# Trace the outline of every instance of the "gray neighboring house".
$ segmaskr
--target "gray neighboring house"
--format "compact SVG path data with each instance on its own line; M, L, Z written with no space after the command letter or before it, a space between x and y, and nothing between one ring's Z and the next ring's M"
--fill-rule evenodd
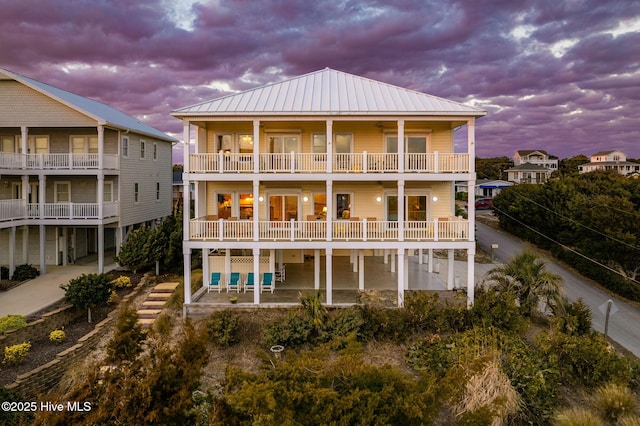
M109 106L0 68L0 264L8 267L11 274L16 265L26 263L38 265L41 273L45 274L47 265L67 265L85 256L96 255L98 272L103 272L105 252L116 252L130 230L143 225L151 225L172 213L172 146L177 140Z

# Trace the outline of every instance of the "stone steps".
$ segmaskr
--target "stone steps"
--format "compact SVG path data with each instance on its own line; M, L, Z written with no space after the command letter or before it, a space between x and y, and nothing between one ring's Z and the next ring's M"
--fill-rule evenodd
M178 282L164 282L156 285L151 292L147 296L140 309L137 310L138 318L138 323L144 328L151 328L155 320L162 311L166 303L173 293L179 284Z

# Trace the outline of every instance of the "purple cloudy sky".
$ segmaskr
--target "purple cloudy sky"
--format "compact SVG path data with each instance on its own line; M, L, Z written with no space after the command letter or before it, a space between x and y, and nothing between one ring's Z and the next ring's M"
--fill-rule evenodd
M372 1L334 0L313 1L299 0L0 0L0 66L58 87L104 102L140 119L165 132L181 138L181 122L169 115L171 110L285 78L329 67L480 107L490 113L476 124L477 154L482 157L512 155L516 149L543 149L561 158L618 148L633 158L640 158L640 1L630 0L416 0Z

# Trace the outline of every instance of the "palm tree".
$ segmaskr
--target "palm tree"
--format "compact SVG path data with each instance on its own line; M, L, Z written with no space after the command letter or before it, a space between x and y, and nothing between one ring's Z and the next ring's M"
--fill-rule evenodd
M544 302L545 310L550 309L554 314L563 309L565 302L561 292L562 278L558 275L552 273L545 270L545 262L531 251L525 251L512 259L509 263L490 270L487 278L494 283L497 290L503 292L510 292L514 294L519 302L524 314L530 316L537 310L540 302Z

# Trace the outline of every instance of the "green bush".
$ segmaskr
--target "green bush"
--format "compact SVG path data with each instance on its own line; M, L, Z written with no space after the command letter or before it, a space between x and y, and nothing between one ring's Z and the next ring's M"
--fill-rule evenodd
M130 277L126 276L121 276L110 282L112 282L112 283L115 288L127 288L132 286L132 283Z
M268 326L265 331L265 338L267 345L271 346L276 345L282 345L286 347L298 347L304 344L311 343L315 327L311 320L298 314L298 313L292 310L286 320L274 323Z
M107 303L112 293L112 285L108 276L104 274L82 274L81 276L70 280L68 284L59 286L65 291L64 299L77 308L88 310L88 322L91 322L91 308L95 306Z
M39 274L38 270L30 264L24 264L16 267L13 275L11 279L15 281L23 281L32 279L36 278Z
M26 326L27 324L26 318L24 316L11 314L0 318L0 333L10 330L22 328Z
M355 336L358 341L364 341L363 328L365 322L358 307L350 307L348 308L335 310L326 322L324 329L320 332L319 339L323 342L327 342L339 338L344 338L352 335Z
M25 360L28 355L31 348L31 344L27 342L23 342L23 343L5 347L4 351L4 355L3 364L21 364Z
M236 344L239 340L239 316L235 313L229 310L215 312L208 317L206 324L209 335L209 337L213 343L219 346L228 347Z
M527 319L523 316L517 303L515 295L511 292L500 292L491 288L487 289L480 287L476 293L474 304L470 312L471 319L477 326L484 325L497 327L507 331L516 332L521 332L527 327L528 323Z
M142 329L138 321L138 315L135 308L124 304L119 310L115 327L116 329L112 339L108 342L106 350L107 352L107 361L112 363L134 360L142 350L141 344L146 338L146 334Z
M373 307L365 305L360 307L361 315L364 321L362 328L362 335L368 340L376 339L377 340L390 340L396 342L402 342L411 335L412 331L411 324L409 320L405 309L389 309Z
M556 331L542 333L535 339L541 351L548 357L549 361L559 372L565 383L576 384L591 388L610 382L626 384L630 382L638 366L629 359L621 356L611 350L603 336L595 332L582 336L569 335Z
M568 335L581 336L587 335L591 332L592 320L591 312L588 306L585 305L581 298L575 302L566 305L565 313L561 315L557 315L551 318L551 322L558 330Z
M52 342L59 343L59 344L63 343L66 337L66 334L64 330L59 329L52 331L49 335L49 340Z

